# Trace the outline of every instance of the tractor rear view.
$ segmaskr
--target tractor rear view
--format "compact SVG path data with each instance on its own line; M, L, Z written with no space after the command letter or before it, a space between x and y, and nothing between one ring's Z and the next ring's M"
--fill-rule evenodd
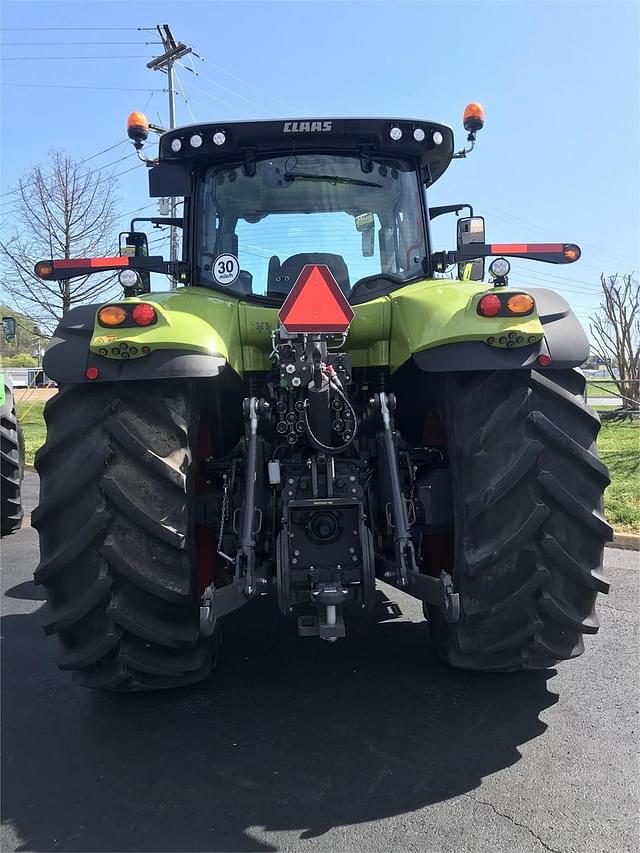
M47 441L36 457L42 493L31 523L40 533L41 561L35 575L48 597L45 632L59 636L59 665L84 686L121 691L176 687L206 678L215 664L225 615L266 594L301 635L335 642L344 637L354 608L373 609L378 578L421 600L440 656L455 667L493 671L547 667L582 653L584 635L597 632L596 595L609 589L602 572L603 545L612 536L601 503L609 477L595 446L600 421L583 401L584 378L578 369L589 353L585 334L564 298L546 289L523 289L509 283L509 256L562 264L580 258L575 244L493 244L486 241L484 220L467 204L428 207L429 189L453 161L469 154L484 118L477 103L464 111L469 147L455 152L451 128L434 122L399 119L327 119L194 125L162 134L156 160L147 160L151 197L184 196L183 217L146 220L183 229L182 258L172 262L148 255L146 234L132 227L121 235L119 257L40 261L35 272L49 280L119 269L124 298L70 310L57 329L43 366L61 390L46 406ZM434 247L429 224L436 216L458 214L456 250ZM139 153L149 132L144 115L133 113L128 130ZM151 273L170 275L176 286L166 292L150 291ZM489 283L484 283L485 258L493 256ZM457 279L441 275L457 264Z

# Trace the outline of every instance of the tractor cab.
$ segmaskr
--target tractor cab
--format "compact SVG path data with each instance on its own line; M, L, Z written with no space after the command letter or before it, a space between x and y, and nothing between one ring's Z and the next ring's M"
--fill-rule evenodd
M346 297L355 295L361 282L381 279L382 288L396 287L421 278L430 272L428 221L424 188L442 175L453 157L453 132L445 125L413 120L379 119L319 119L315 120L194 125L165 133L160 140L159 160L150 173L151 195L160 196L178 192L186 198L184 258L192 264L194 284L227 291L268 304L281 304L307 264L327 265Z

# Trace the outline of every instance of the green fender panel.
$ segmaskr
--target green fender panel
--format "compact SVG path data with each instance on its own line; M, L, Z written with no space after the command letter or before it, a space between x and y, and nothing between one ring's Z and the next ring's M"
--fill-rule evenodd
M354 306L355 315L346 342L338 335L329 345L350 352L355 367L389 367L394 371L413 357L422 369L433 371L481 369L515 369L532 366L540 353L550 353L556 367L583 363L588 351L586 336L565 301L552 291L526 289L536 298L537 311L526 317L481 317L477 312L478 299L491 288L485 283L442 280L423 280ZM144 302L154 306L159 321L148 327L136 327L131 321L113 329L100 326L95 318L100 305L81 306L67 313L59 324L44 360L44 369L49 376L61 383L84 381L87 368L98 368L98 381L215 376L228 364L240 375L248 371L267 371L271 366L272 332L278 327L277 308L263 306L205 288L185 287L167 292L153 292L139 298L117 300L117 304L128 305ZM498 342L510 335L519 342L510 349ZM506 291L522 292L521 288L510 288Z
M531 337L539 341L543 338L544 330L537 311L525 317L483 317L478 314L477 305L482 295L492 289L487 283L440 279L415 283L392 292L389 297L392 304L392 315L390 361L391 370L395 370L416 354L442 347L474 342L480 352L510 356L523 346L508 351L496 344L495 348L487 344L487 338L492 337L497 340L510 334L528 341ZM500 292L523 292L522 288L508 287ZM465 369L473 369L468 363ZM463 369L453 367L444 369Z

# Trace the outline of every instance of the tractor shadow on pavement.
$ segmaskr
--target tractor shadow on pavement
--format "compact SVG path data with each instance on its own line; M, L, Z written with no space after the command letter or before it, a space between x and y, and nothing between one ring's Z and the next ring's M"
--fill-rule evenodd
M432 651L426 622L390 618L372 629L364 619L348 626L348 639L334 645L296 637L295 625L281 621L267 602L258 601L227 619L223 652L212 682L173 693L122 695L99 694L73 687L69 675L54 668L54 644L42 635L38 612L9 615L3 618L3 816L21 840L18 850L107 851L238 851L279 849L268 842L269 832L291 831L300 844L333 828L400 815L474 790L488 776L519 761L521 745L541 735L547 726L538 718L558 697L546 688L553 671L498 676L468 673L445 668Z

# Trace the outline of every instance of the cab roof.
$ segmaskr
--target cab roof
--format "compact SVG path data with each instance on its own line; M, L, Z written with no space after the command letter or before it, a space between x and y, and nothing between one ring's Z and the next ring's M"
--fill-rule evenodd
M160 137L159 158L161 162L202 162L213 163L242 158L255 160L268 154L286 154L292 151L341 151L358 152L364 157L377 157L416 158L425 172L427 183L431 184L443 174L452 159L454 140L452 130L449 126L420 119L372 118L307 118L263 121L205 123L189 125L166 132Z

